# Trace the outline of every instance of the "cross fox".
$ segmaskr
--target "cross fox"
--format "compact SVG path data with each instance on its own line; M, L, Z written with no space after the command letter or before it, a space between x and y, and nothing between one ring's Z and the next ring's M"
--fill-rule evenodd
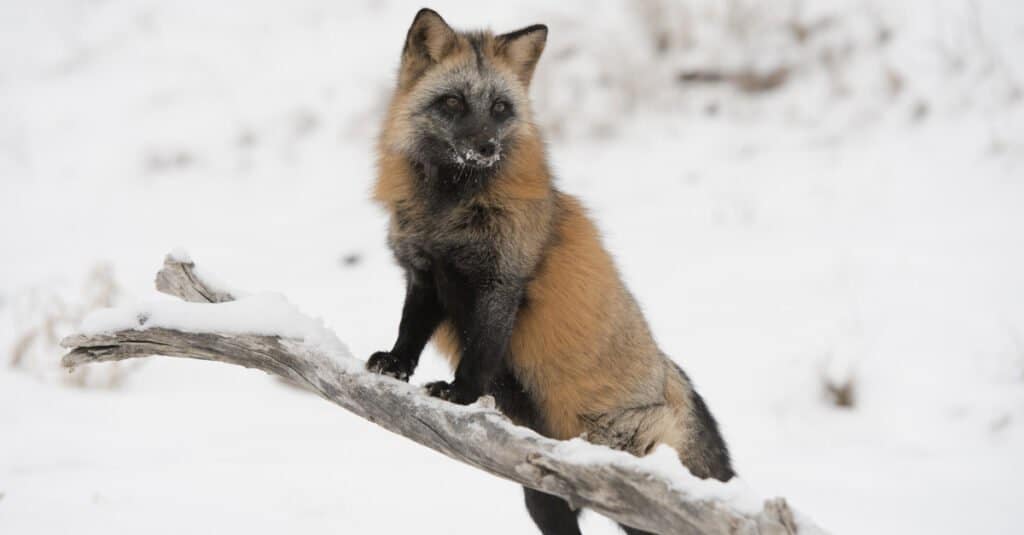
M397 340L390 351L372 354L367 369L408 381L427 342L432 339L454 368L454 380L427 384L429 394L459 404L470 404L483 394L493 395L499 408L515 422L558 440L580 436L642 457L660 443L676 448L681 462L696 476L726 481L734 475L728 451L714 418L684 372L658 348L637 302L624 285L594 225L577 199L554 186L541 137L532 119L528 88L547 39L547 26L537 24L506 34L455 31L433 10L423 9L416 15L405 40L396 87L379 137L378 176L373 196L390 212L388 243L405 274L406 294ZM525 506L544 535L580 534L576 512L562 499L526 487ZM630 535L643 532L623 525Z

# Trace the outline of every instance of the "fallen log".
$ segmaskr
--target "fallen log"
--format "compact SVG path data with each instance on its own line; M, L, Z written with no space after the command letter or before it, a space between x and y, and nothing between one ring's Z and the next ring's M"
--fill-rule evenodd
M588 507L619 522L656 533L803 535L825 532L792 510L783 498L761 499L736 479L726 483L696 479L678 463L677 455L665 445L644 459L577 439L569 441L553 440L514 424L494 408L493 399L486 397L471 406L460 406L427 396L421 387L364 371L364 362L353 357L334 334L288 305L282 298L240 297L215 286L196 274L195 265L181 255L169 255L156 278L157 289L184 300L101 311L84 320L81 333L64 338L62 345L71 350L62 359L67 369L91 363L160 355L223 362L261 370L283 378L397 434L494 475L567 499L575 507Z

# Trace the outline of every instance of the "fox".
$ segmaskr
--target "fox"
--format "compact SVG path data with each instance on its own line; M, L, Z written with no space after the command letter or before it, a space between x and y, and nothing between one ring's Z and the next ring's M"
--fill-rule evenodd
M698 477L727 481L734 476L728 449L711 412L684 371L659 349L636 299L627 289L595 225L579 200L556 187L539 127L534 123L528 89L547 40L548 27L540 24L497 35L490 31L456 31L433 9L419 10L406 34L395 86L377 142L377 177L372 196L389 214L387 242L405 277L405 297L396 340L390 350L371 354L366 369L408 382L427 343L432 341L454 370L454 379L425 384L428 394L458 404L471 404L483 395L492 395L498 408L514 422L556 440L580 437L643 457L661 443L676 449L681 463ZM526 509L543 535L579 535L578 513L562 498L524 487ZM646 533L623 524L626 534Z

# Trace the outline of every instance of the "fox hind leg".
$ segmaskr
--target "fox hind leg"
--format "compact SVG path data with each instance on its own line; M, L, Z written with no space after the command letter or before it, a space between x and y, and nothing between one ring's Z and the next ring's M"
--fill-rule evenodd
M578 523L578 517L579 511L573 511L564 499L529 488L524 487L526 507L531 517L543 535L581 535Z

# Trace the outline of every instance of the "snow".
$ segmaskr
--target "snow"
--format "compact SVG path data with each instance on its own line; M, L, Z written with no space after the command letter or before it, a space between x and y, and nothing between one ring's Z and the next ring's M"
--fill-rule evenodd
M455 25L508 29L546 21L550 41L532 91L559 185L588 205L662 348L686 369L721 424L743 482L765 495L781 495L832 533L1012 533L1024 520L1024 261L1024 119L1020 94L1023 3L994 0L823 1L806 4L806 19L839 13L835 24L805 51L778 31L753 32L742 42L722 28L728 14L691 15L720 2L682 1L663 21L699 20L700 40L657 57L624 0L482 4L447 0L432 6ZM110 263L122 303L147 301L165 252L180 244L232 286L287 295L293 306L319 317L359 358L392 346L405 287L385 245L386 218L371 201L374 136L407 25L421 4L251 1L244 10L206 1L0 2L0 48L0 93L0 485L0 533L360 532L477 533L532 533L517 487L428 451L264 375L214 363L146 359L109 389L77 388L5 363L25 331L50 326L58 337L71 330L56 299L32 312L35 296L58 296L78 308L78 283L97 265ZM777 91L752 95L712 85L672 90L677 69L720 62L735 66L801 63L796 76ZM835 408L823 393L825 380L855 384L855 406ZM429 349L413 382L450 378L445 362ZM886 22L893 39L884 47L871 46L872 19ZM60 348L38 345L32 366L57 365ZM615 533L605 518L584 514L586 534ZM816 59L847 44L852 53L829 68Z
M347 348L334 333L325 327L323 321L311 318L301 312L282 295L271 293L251 295L227 302L214 304L186 302L174 299L152 299L124 306L96 310L83 319L77 331L83 334L101 334L124 330L142 330L159 327L187 332L219 332L233 334L250 334L290 338L302 343L309 348L338 359L352 359L351 355Z
M630 454L605 447L598 447L578 438L560 443L553 454L561 460L581 465L596 464L612 464L634 468L662 477L668 481L678 490L696 499L719 502L728 507L743 513L754 515L763 509L766 497L755 493L742 479L737 477L725 483L714 480L703 480L691 474L679 461L678 452L671 447L663 444L658 446L648 455L642 458L638 458Z
M193 263L193 261L189 253L184 247L178 246L171 250L171 251L168 255L169 258L180 263L186 264Z

